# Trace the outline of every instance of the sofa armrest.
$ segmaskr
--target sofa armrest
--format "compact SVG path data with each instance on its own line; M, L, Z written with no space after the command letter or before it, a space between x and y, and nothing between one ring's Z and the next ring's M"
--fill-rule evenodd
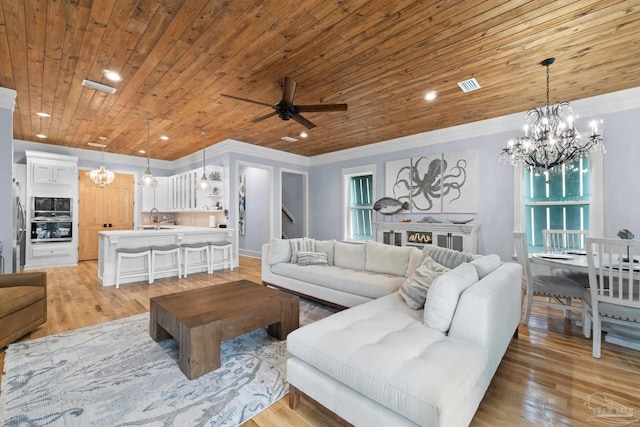
M271 273L270 269L270 265L268 263L270 247L270 243L266 243L262 245L261 266L261 277L263 281L268 281Z
M461 295L453 320L449 336L478 342L486 348L489 354L491 368L496 369L518 326L521 316L522 267L515 263L505 263L477 283L470 287Z
M46 289L46 272L28 272L26 273L20 273L0 274L0 287L32 286L37 286L42 287Z

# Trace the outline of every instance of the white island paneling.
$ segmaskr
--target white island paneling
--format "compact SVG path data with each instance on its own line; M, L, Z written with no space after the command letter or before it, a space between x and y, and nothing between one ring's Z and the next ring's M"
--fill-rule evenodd
M238 267L237 233L235 229L210 228L204 227L164 226L160 229L105 231L99 232L99 253L98 278L103 286L115 286L117 256L116 249L122 247L141 247L155 245L179 244L184 243L223 241L231 241L233 245L232 252L233 267ZM140 270L145 268L145 261L141 259L127 259L127 270ZM169 265L169 256L161 258L160 268ZM140 278L123 279L120 284L139 281ZM155 278L169 277L172 273L154 274ZM215 252L220 256L220 251Z

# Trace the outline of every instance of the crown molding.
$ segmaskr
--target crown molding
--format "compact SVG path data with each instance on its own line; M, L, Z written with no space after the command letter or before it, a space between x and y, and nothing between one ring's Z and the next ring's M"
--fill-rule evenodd
M15 108L15 101L17 94L15 90L7 88L0 87L0 108L11 109L12 113Z
M310 158L310 166L314 166L366 157L422 147L430 145L456 141L474 137L488 136L521 129L524 122L526 111L480 121L412 135L354 148L316 156ZM574 112L580 114L581 118L597 116L622 111L640 108L640 87L638 87L574 101L571 102Z

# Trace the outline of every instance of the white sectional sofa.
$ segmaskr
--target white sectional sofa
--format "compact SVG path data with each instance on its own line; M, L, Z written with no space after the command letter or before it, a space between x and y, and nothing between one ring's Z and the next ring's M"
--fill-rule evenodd
M410 248L404 275L364 270L348 279L359 283L341 287L342 278L352 275L348 267L322 266L298 266L308 270L305 276L300 273L291 274L291 267L273 267L285 262L269 263L270 247L263 254L263 281L275 280L295 290L352 307L292 332L287 339L287 347L292 356L287 362L287 378L290 384L290 407L295 408L301 396L308 396L349 423L358 426L464 426L470 423L517 328L520 318L522 270L518 264L500 262L497 256L476 257L427 245L424 252L445 267L431 283L423 303L425 308L411 309L407 283L424 269L421 258ZM379 248L372 243L363 247L365 256L372 254L378 266L364 261L364 266L378 270L388 270L387 261L400 256L393 247ZM322 293L318 288L330 283L331 292ZM377 250L385 251L386 262L379 260ZM331 280L323 281L313 276L331 275ZM399 285L400 291L394 291L390 281ZM376 290L363 295L367 286ZM387 284L376 285L379 279Z

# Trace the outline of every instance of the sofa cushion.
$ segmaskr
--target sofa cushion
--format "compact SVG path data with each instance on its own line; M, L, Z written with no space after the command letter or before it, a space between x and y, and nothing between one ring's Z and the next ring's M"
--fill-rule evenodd
M464 263L437 278L431 286L427 295L424 310L424 324L445 333L449 330L460 296L464 290L478 281L478 275L476 269L468 263Z
M356 270L344 268L336 266L321 266L315 265L303 266L287 263L281 263L271 266L271 272L273 273L316 285L341 291L369 298L378 298L397 291L405 277L400 276L386 275L385 274L369 272L365 270Z
M297 254L297 264L305 266L306 265L328 265L328 255L324 252L315 252L299 251Z
M267 263L271 265L278 263L286 262L290 262L291 256L291 246L289 240L277 239L272 239L269 248L269 255Z
M482 256L475 259L470 264L475 267L478 274L478 278L481 280L482 279L500 266L501 262L499 255L491 254L493 255Z
M409 260L405 274L405 277L409 277L415 270L417 268L421 265L423 261L425 256L422 250L416 247L411 247L411 251L410 253Z
M334 265L334 251L336 240L316 240L316 252L323 252L327 254L327 265Z
M425 256L422 264L404 281L399 290L399 294L411 309L421 309L424 307L427 294L434 280L441 275L450 270L450 269L437 263L429 256Z
M288 239L291 246L291 256L290 263L297 263L297 253L301 251L310 252L315 252L315 240L307 238L296 238L292 239Z
M391 274L401 276L405 275L410 257L411 247L394 246L373 241L366 241L365 246L365 270L381 273Z
M0 288L0 318L8 315L24 308L44 298L45 296L45 288L38 286L18 286L14 287L4 287Z
M447 267L452 269L465 262L472 262L476 257L472 254L457 251L432 245L425 245L423 249L424 254L432 257L437 262Z
M353 244L340 242L336 242L334 249L334 265L339 267L355 269L356 270L365 270L365 245L361 244Z
M470 394L483 374L489 359L486 349L474 342L447 336L422 324L422 311L409 308L396 292L385 297L340 312L292 332L287 338L287 349L292 355L365 396L416 423L425 426L446 424L446 420L441 419L443 413L452 413L466 403L460 401Z

